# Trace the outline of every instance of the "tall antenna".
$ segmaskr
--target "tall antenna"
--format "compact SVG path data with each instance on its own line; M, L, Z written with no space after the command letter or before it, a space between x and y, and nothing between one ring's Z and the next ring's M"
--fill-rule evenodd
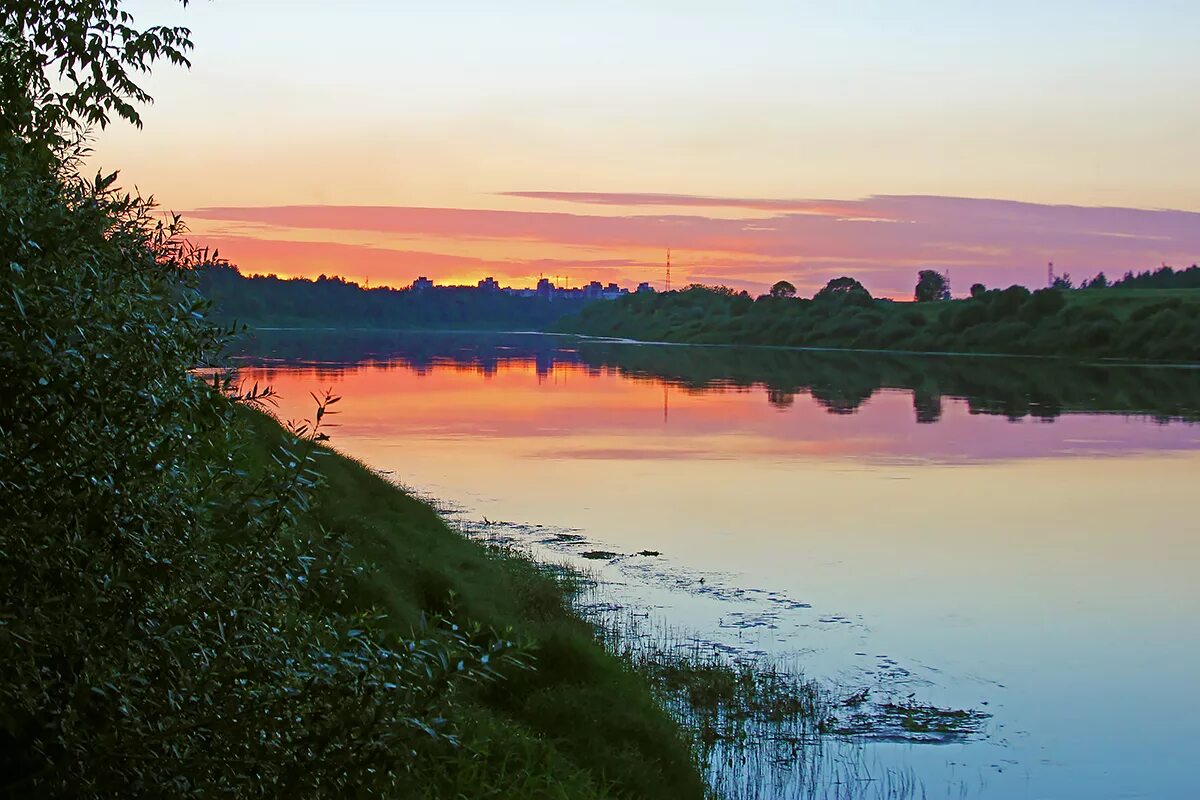
M666 266L666 272L665 291L670 292L671 290L671 271L670 248L667 249Z
M1047 287L1053 287L1055 279L1054 269L1054 265L1052 261L1048 263L1047 283Z

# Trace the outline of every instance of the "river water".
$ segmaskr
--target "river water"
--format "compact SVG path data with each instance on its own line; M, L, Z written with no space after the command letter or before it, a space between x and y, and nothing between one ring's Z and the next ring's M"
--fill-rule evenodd
M914 777L917 796L989 798L1200 798L1200 623L1200 497L1200 369L1067 364L1056 361L633 344L540 335L261 332L242 354L243 377L278 389L281 417L310 415L310 392L331 388L342 397L332 443L421 493L452 504L468 524L503 523L539 555L586 564L610 582L621 602L739 652L787 656L832 688L991 714L980 734L940 744L882 741L864 744L870 763Z

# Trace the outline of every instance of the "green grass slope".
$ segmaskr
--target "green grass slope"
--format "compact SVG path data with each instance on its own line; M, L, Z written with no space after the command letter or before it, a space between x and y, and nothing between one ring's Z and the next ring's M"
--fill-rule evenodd
M683 798L704 796L704 786L679 729L653 698L645 682L596 643L592 629L569 610L569 588L552 574L521 558L495 552L452 531L431 506L401 490L356 461L330 450L320 463L326 482L306 524L346 534L357 555L374 565L370 577L350 592L357 606L384 609L395 632L408 635L423 613L453 612L457 618L512 631L511 637L535 642L535 668L478 691L465 702L460 720L464 747L439 784L420 788L418 795L473 797L608 797ZM267 459L283 434L277 422L266 414L250 413L251 459Z

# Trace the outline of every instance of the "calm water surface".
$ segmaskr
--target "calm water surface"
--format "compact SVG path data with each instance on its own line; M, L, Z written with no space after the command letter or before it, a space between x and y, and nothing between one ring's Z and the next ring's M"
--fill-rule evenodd
M1200 798L1199 588L1200 370L1066 365L1042 361L634 345L535 335L263 334L249 348L243 375L279 389L283 417L310 414L309 392L331 387L343 397L333 443L421 492L461 507L466 518L516 523L538 553L577 561L585 550L662 553L588 562L613 582L621 601L745 652L797 654L808 673L847 690L870 686L875 695L991 712L984 736L951 745L869 744L871 763L917 776L927 797L1034 798Z

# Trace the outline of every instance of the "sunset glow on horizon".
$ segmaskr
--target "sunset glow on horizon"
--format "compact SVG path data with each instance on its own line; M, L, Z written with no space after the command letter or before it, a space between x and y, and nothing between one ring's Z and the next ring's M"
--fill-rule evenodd
M833 276L852 274L879 296L909 297L918 268L949 270L957 294L973 283L1042 285L1048 261L1077 278L1200 261L1200 165L1195 146L1200 110L1183 99L1200 94L1200 71L1189 34L1200 25L1200 8L1186 2L1016 3L993 9L941 2L855 4L853 9L768 1L748 10L709 2L560 7L539 3L396 6L365 0L334 8L309 3L280 8L266 1L191 5L184 11L148 1L132 5L139 22L177 21L192 27L197 45L191 70L159 69L146 84L158 103L145 111L145 130L116 125L98 137L94 160L186 216L195 237L249 273L315 277L321 273L400 287L425 274L439 283L473 283L486 276L523 287L544 276L579 285L590 280L662 284L665 250L672 248L674 284L718 283L757 292L784 278L809 295Z

